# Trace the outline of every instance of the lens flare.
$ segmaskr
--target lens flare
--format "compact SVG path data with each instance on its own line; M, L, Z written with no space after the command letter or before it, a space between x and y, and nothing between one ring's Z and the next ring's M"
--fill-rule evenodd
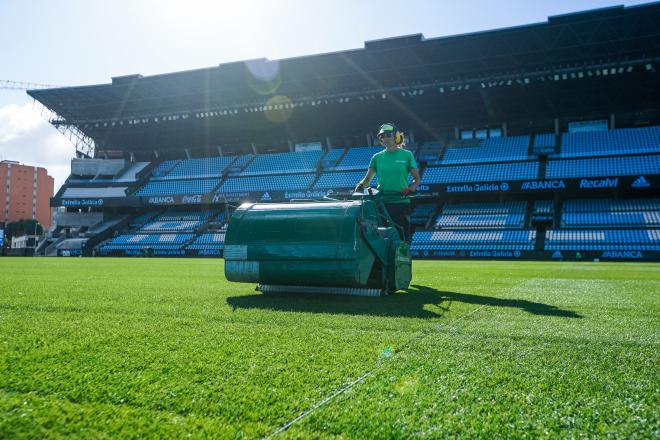
M277 95L268 100L265 106L265 116L270 122L277 123L283 123L290 119L293 113L293 103L287 96Z
M247 79L248 86L257 93L263 95L271 95L277 92L280 86L282 81L280 73L279 61L270 61L266 59L249 60L245 62Z
M410 394L414 394L417 390L419 386L419 381L418 376L412 375L410 376L406 376L399 379L397 381L394 385L394 390L401 395Z

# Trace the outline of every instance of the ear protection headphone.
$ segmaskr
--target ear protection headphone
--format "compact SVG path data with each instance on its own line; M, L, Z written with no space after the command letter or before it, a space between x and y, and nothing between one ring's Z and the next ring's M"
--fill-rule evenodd
M391 123L385 123L381 125L379 129L379 134L381 131L385 131L389 132L390 131L394 133L394 141L396 145L401 145L404 141L404 134L398 130L395 124Z

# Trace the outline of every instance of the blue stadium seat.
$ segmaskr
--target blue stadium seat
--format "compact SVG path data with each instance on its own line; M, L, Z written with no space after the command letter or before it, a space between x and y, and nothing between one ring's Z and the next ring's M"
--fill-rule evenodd
M526 202L522 201L515 202L496 202L474 203L457 204L453 205L449 204L444 206L441 211L436 220L435 227L445 229L458 229L513 228L522 228L524 224Z
M544 134L538 134L535 136L534 143L533 152L538 155L543 154L547 155L555 153L556 143L556 138L555 134L549 133Z
M551 229L546 231L545 249L551 251L614 251L660 251L660 229L605 229L575 230L567 229L561 230Z
M164 231L193 231L197 228L201 226L204 222L200 221L191 221L153 221L143 226L140 230L141 232Z
M157 216L157 213L153 212L149 212L137 216L132 219L129 224L130 227L135 228L141 227L153 219Z
M218 193L232 193L258 191L285 190L301 190L309 188L315 178L315 174L291 174L287 175L264 176L250 177L235 177L229 178L218 188Z
M436 228L474 228L478 229L489 228L522 228L524 223L524 214L507 214L479 215L448 215L442 214L438 216L436 223Z
M438 159L439 155L442 150L442 143L438 141L432 141L430 142L426 142L421 145L418 151L418 159L425 162L430 163L436 163Z
M222 231L222 233L205 233L197 237L194 242L187 246L187 249L199 250L222 249L224 248L224 243L225 235Z
M383 150L383 147L354 147L349 149L341 161L336 167L332 168L336 171L363 170L367 170L368 166L373 155Z
M160 215L154 218L143 226L139 232L167 231L190 232L201 226L214 216L217 216L217 213L213 211L191 212L182 212L172 211Z
M319 189L353 189L359 181L363 179L365 175L365 171L361 171L339 172L331 171L329 172L325 172L320 176L319 180L315 183L314 188ZM376 187L379 179L375 176L371 183L372 187Z
M141 188L134 194L137 196L161 196L174 195L197 194L207 194L217 187L221 179L197 179L195 180L177 180L151 181Z
M427 250L509 250L529 251L533 250L536 237L536 230L530 230L502 231L482 230L472 230L468 231L456 230L446 230L441 231L420 231L413 233L412 250L422 251Z
M166 250L178 250L182 248L186 242L192 239L194 235L190 233L177 233L155 234L130 233L118 236L101 245L96 249L101 253L107 253L118 250L139 250L147 248Z
M475 162L492 162L501 161L524 160L529 158L527 152L530 139L529 136L514 136L502 138L491 138L484 140L482 146L476 147L456 147L447 149L440 164L457 164Z
M337 166L339 161L341 157L344 153L344 149L330 149L322 159L322 168L326 169L331 168Z
M604 131L565 133L562 136L561 153L558 157L570 157L600 155L616 155L627 153L660 152L660 126L651 126L653 127L631 128L616 129Z
M222 157L215 157L191 159L179 161L173 169L165 176L167 179L196 177L200 178L207 177L219 177L225 169L235 158L231 156L226 156Z
M626 227L660 227L660 199L643 199L623 200L601 199L589 199L587 200L569 200L564 202L561 223L562 227L611 227L615 226Z
M287 173L292 174L297 173L316 172L320 160L323 154L323 151L310 151L306 152L293 152L257 155L254 159L240 174L244 176L251 176L273 174L283 174Z
M442 213L454 215L465 214L519 214L524 213L526 206L526 201L509 201L507 202L479 202L473 203L447 204L442 207Z
M653 199L631 199L625 200L603 199L592 199L568 200L563 203L563 212L608 212L637 211L660 211L660 198Z
M241 168L243 167L255 157L255 155L251 154L245 154L247 155L242 155L238 156L235 161L231 163L231 167L237 167Z
M535 162L521 162L473 165L443 166L435 166L426 168L422 177L422 184L452 183L493 181L508 180L521 180L534 179L537 177L539 163Z
M431 217L435 210L437 206L433 203L426 204L420 204L416 206L413 210L411 214L411 223L414 225L425 225Z
M546 178L569 178L592 177L602 177L651 174L656 174L660 173L660 155L643 155L639 156L626 156L616 157L550 160L548 161L546 171Z
M552 214L554 211L554 202L551 200L535 200L533 207L533 212L539 214Z
M172 170L181 160L167 160L158 165L152 172L152 177L160 177L164 176Z
M536 134L534 144L535 148L546 148L555 146L556 138L555 134L551 133L547 133L543 134Z

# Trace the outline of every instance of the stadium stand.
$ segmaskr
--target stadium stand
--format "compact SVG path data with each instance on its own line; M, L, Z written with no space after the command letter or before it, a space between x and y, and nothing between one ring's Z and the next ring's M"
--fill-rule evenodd
M197 194L205 194L210 192L219 185L221 179L200 179L196 180L184 180L162 181L151 181L137 191L134 195L141 196L159 196L174 195Z
M322 160L322 168L326 169L331 168L337 166L341 158L345 152L345 149L333 148L328 151L325 155Z
M660 155L640 155L638 156L628 156L597 158L565 159L561 160L549 160L546 169L546 178L570 178L593 177L606 177L651 174L657 174L660 169Z
M535 135L533 152L538 155L541 154L551 154L555 153L556 143L556 136L551 133L545 133Z
M270 174L290 174L316 172L318 165L323 153L322 151L310 151L306 152L294 152L270 154L257 155L253 161L241 172L241 175L248 176Z
M454 215L462 214L475 215L483 214L487 215L492 214L501 214L520 213L524 212L526 202L520 201L513 201L509 202L479 202L471 203L449 204L445 205L442 209L443 213Z
M552 214L554 211L554 204L552 200L535 200L533 207L533 212L540 214Z
M88 187L84 188L80 187L67 187L61 197L64 198L96 198L119 197L125 197L128 187Z
M527 153L530 140L530 136L512 136L514 137L493 138L489 138L483 141L482 145L475 147L455 147L447 149L440 164L460 164L474 162L489 162L504 161L525 160L529 158Z
M461 229L510 228L522 228L524 224L525 210L526 202L507 202L499 203L495 202L493 203L445 205L442 209L436 220L435 225L436 229Z
M117 236L98 247L98 252L102 254L117 250L123 251L130 250L139 250L147 248L166 250L178 250L182 248L187 241L191 240L195 236L191 233L185 233L181 234L177 233L153 234L130 233Z
M561 149L560 157L568 157L606 155L615 155L635 153L660 152L660 125L640 128L625 128L602 131L567 133L562 134Z
M443 250L470 250L483 251L506 250L533 250L536 237L536 230L488 231L476 231L445 230L441 231L419 231L414 233L411 250L418 251Z
M418 151L418 157L419 161L430 163L436 163L443 149L441 142L424 142L420 147Z
M579 252L592 251L660 251L660 229L634 229L624 230L618 229L564 230L548 229L546 233L546 240L545 249L551 251L575 251Z
M411 223L414 225L422 226L427 224L436 209L436 205L433 203L426 203L417 205L412 211L411 216Z
M118 236L105 241L96 246L96 255L133 255L149 248L157 253L161 251L183 251L188 249L193 250L195 255L221 255L211 249L221 251L222 247L215 246L222 235L220 243L224 242L224 234L223 228L226 215L225 211L204 210L206 211L169 211L162 213L150 212L137 215L127 223L129 229L121 232ZM205 250L209 252L200 252Z
M194 250L222 250L224 247L224 243L225 233L205 233L200 235L196 238L194 242L187 246L187 249Z
M150 221L155 218L159 214L156 212L148 212L136 216L131 219L129 223L129 227L134 228L139 228Z
M569 200L564 202L561 218L561 227L571 228L580 227L660 227L660 199L622 200L624 201L603 199Z
M301 190L309 188L315 178L315 174L289 174L285 175L266 176L246 177L232 177L227 179L218 189L217 193L232 193L256 191L287 190Z
M169 160L161 163L152 171L152 177L160 177L164 176L172 170L181 160Z
M168 172L160 177L166 179L204 178L218 178L230 164L234 161L235 157L227 156L229 157L215 157L181 160Z
M367 169L372 156L378 152L382 151L382 147L355 147L349 149L338 165L327 169L332 169L336 171L363 170Z
M164 231L187 232L192 232L204 224L210 219L219 215L215 212L211 211L193 212L175 212L167 212L157 216L146 223L141 227L138 232L160 232Z
M145 168L149 165L149 162L135 162L130 165L130 167L120 174L115 180L117 182L134 182L138 180L137 175L139 173Z
M100 234L112 228L120 223L127 218L127 215L117 215L115 216L111 216L103 221L91 227L86 231L85 235L91 237L95 235Z
M178 231L176 232L192 231L203 224L203 222L198 220L196 221L189 220L181 221L162 221L156 220L144 225L141 229L142 232L160 231Z
M527 203L523 201L513 201L509 202L497 202L446 204L441 208L441 212L436 219L435 227L441 231L416 231L413 236L412 249L417 252L432 251L530 251L534 249L536 237L536 231L523 229L524 225L525 211Z
M437 166L428 167L423 173L422 178L422 184L473 182L495 181L502 180L523 180L536 178L538 171L538 162L533 162L519 162L475 165Z
M365 171L334 172L330 171L322 174L313 187L317 189L354 188L359 181L365 176ZM376 187L379 179L375 176L371 183L372 187Z
M227 168L227 176L236 176L240 175L240 174L247 164L251 162L255 158L255 154L244 154L246 155L241 155L236 158Z

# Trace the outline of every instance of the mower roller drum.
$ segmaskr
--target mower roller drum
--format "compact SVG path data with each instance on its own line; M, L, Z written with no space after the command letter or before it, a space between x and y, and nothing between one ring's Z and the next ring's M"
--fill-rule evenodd
M401 239L382 204L374 195L354 200L305 201L282 203L245 203L236 210L230 220L225 238L225 275L228 281L258 283L257 290L265 292L294 292L376 296L407 288L411 280L412 271L409 245Z

